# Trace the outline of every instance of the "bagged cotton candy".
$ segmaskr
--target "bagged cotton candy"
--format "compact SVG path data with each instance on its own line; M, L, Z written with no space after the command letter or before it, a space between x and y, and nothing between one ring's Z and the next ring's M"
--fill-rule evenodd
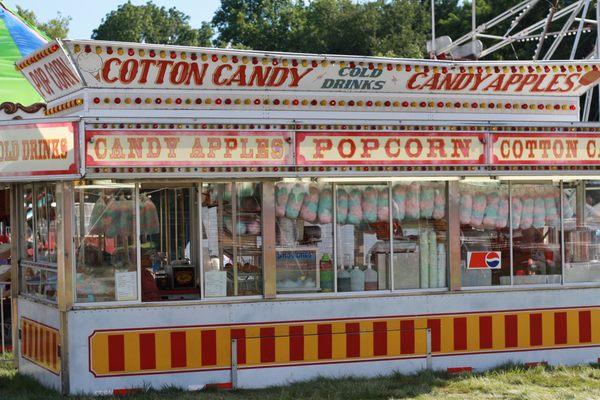
M512 225L514 229L518 229L520 225L523 211L523 203L521 199L518 195L516 195L516 194L512 196L512 208L511 215Z
M377 221L384 222L389 221L389 193L388 188L384 188L379 190L377 206Z
M488 229L496 228L496 223L498 219L500 197L495 191L487 195L487 200L485 212L483 222L483 226Z
M378 190L371 186L368 186L362 193L362 206L363 218L365 222L369 223L373 223L377 221L378 194Z
M254 184L250 182L240 182L242 183L238 183L238 197L249 197L253 196L254 192Z
M328 224L332 222L333 216L332 212L333 206L333 197L331 188L327 188L321 190L319 198L318 211L318 222L321 224Z
M526 229L531 228L533 222L534 200L528 193L522 197L523 207L521 218L520 229Z
M394 206L393 210L394 212L393 219L400 221L404 220L405 216L406 191L406 186L399 184L395 184L392 190L392 198Z
M362 222L363 217L362 202L362 194L360 190L354 187L350 192L348 196L348 207L347 224L358 225Z
M555 191L548 191L544 196L545 209L546 219L546 226L557 226L559 222L559 214L557 205L556 200Z
M434 208L434 197L435 193L434 189L431 185L423 184L421 187L419 202L420 204L420 218L431 219L433 214Z
M286 183L281 182L276 185L275 192L275 201L276 205L275 210L276 216L281 218L285 216L287 203L290 190L290 185Z
M285 217L293 219L297 219L300 213L306 192L306 188L304 184L296 183L292 188L290 192L288 197L288 201L286 207L286 212Z
M484 215L487 203L487 198L485 193L480 192L476 192L473 196L473 202L470 222L473 227L481 227L483 222Z
M347 224L348 208L348 194L345 189L341 188L337 188L337 224Z
M469 188L462 186L460 196L460 203L459 201L460 207L459 214L460 224L467 225L471 223L472 210L473 206L473 196L471 191Z
M501 229L506 227L508 223L509 209L509 201L506 195L502 194L500 197L498 209L498 217L496 221L496 228Z
M407 219L419 219L420 215L420 208L419 201L420 191L420 187L419 183L413 182L408 187L406 197L406 201L405 210Z
M311 223L315 223L317 219L317 215L319 198L319 188L315 185L310 185L309 188L308 193L305 195L303 204L300 213L300 217L305 221Z
M545 206L545 201L539 192L535 194L533 213L533 221L532 223L533 227L539 229L545 226L546 217Z
M252 220L254 221L247 222L245 228L248 234L257 235L261 234L261 228L260 221L256 220Z
M444 186L440 185L435 189L434 202L433 218L437 220L443 219L445 217L446 201Z

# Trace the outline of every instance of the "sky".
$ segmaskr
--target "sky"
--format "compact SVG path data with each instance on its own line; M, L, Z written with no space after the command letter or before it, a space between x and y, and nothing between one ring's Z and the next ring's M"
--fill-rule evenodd
M127 0L2 0L8 7L15 9L17 5L34 11L40 21L46 21L56 16L58 11L65 16L72 16L68 38L73 39L89 39L93 31L100 23L107 13L115 9ZM175 7L191 17L190 22L193 27L199 27L202 21L209 21L220 4L220 0L152 0L156 5L168 7ZM134 4L144 4L149 0L130 0Z

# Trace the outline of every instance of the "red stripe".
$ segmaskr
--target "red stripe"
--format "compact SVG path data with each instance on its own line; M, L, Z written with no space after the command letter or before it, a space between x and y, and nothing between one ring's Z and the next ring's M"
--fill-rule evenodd
M186 333L187 332L183 331L170 332L171 359L171 368L181 368L186 367L187 363L186 354Z
M591 310L586 310L584 311L579 311L578 315L579 323L579 343L587 343L591 342Z
M318 359L332 359L332 328L331 324L322 324L317 326L318 342Z
M246 333L245 329L231 329L231 339L237 339L237 354L238 364L246 364L246 338L245 340Z
M481 349L489 349L493 347L493 341L492 320L492 316L479 316L479 339Z
M290 346L289 353L290 361L300 361L304 360L304 330L303 326L290 326L289 329L290 342Z
M404 320L400 322L401 338L401 354L411 354L415 352L415 341L414 320Z
M555 344L567 344L567 313L565 312L554 313L554 322L555 340Z
M156 369L156 358L155 333L145 333L139 335L140 357L140 368L143 370L147 370Z
M467 321L466 317L461 317L459 318L454 318L454 350L467 350Z
M261 362L265 363L268 362L275 362L275 328L271 327L265 328L260 328L260 354Z
M374 336L373 351L375 356L382 356L387 355L387 322L383 321L378 322L373 323Z
M542 345L542 314L538 313L533 313L535 314L530 314L530 346L538 346Z
M518 347L518 320L517 315L505 315L505 347Z
M27 351L28 337L26 327L26 323L23 319L21 322L22 339L21 344L21 353L25 356L27 356Z
M360 357L360 323L346 323L346 357Z
M124 335L108 335L108 353L109 371L124 371L125 368L124 363Z
M427 327L431 330L431 334L432 352L439 352L441 349L441 319L427 319Z
M206 330L201 332L201 359L202 365L216 365L216 330Z

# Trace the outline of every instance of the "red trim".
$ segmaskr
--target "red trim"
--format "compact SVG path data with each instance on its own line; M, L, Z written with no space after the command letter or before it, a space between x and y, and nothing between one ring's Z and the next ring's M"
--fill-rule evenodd
M578 312L579 334L579 343L587 343L591 342L591 310L582 310Z
M245 340L246 333L246 329L233 329L229 332L232 339L237 339L237 351L238 365L245 364L246 362L246 338Z
M318 344L318 358L319 360L332 358L332 324L322 324L317 326Z
M441 352L441 319L427 319L427 326L431 331L431 340L432 352Z
M465 317L453 318L454 324L453 322L454 328L454 350L467 350L467 318Z
M567 344L567 312L559 312L554 314L554 331L555 335L554 344Z
M530 314L529 318L530 320L530 346L541 346L543 343L543 333L542 314L538 313Z
M260 357L261 363L275 362L275 328L271 327L265 327L260 329Z
M415 339L414 320L404 320L400 322L401 350L401 354L413 354L415 351Z
M447 369L447 373L452 374L472 373L472 367L448 367Z
M187 364L186 353L186 331L176 331L175 332L171 332L170 337L171 359L171 368L185 368Z
M383 356L387 355L387 321L381 321L379 322L374 322L373 325L374 338L373 339L373 352L374 356Z
M518 346L518 315L505 315L505 347L509 348Z
M152 370L156 368L156 358L155 333L144 333L139 335L140 355L140 368L143 370Z
M124 341L124 334L119 334L115 335L108 335L108 371L121 371L125 370L125 359L124 355L125 350Z
M207 330L201 332L201 361L202 365L216 365L217 361L216 357L217 355L217 351L216 347L217 345L216 334L216 330Z

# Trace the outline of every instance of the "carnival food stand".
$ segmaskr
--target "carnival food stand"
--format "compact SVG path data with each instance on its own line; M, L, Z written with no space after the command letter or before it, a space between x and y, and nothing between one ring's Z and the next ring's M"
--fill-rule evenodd
M64 393L105 393L166 384L192 389L207 386L261 387L319 376L368 375L432 368L487 368L508 362L565 364L596 361L600 354L600 251L600 125L579 123L580 96L599 82L598 61L540 62L460 62L276 53L89 41L54 42L16 65L47 101L46 118L3 122L0 127L0 178L11 183L14 259L14 324L19 370Z

